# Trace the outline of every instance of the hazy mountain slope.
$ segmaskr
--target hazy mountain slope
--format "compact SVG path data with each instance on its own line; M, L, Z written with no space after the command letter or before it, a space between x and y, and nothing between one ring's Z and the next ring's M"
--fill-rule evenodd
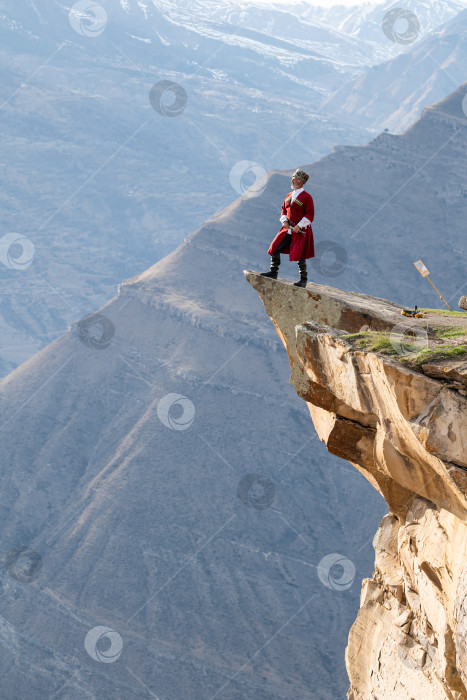
M315 103L322 101L322 84L339 86L347 76L311 51L284 41L251 41L235 45L217 22L219 30L203 37L190 26L182 26L153 7L147 21L141 8L135 4L126 12L114 3L105 3L109 20L102 34L93 38L79 35L70 25L67 6L50 0L41 4L5 2L0 7L1 66L3 75L0 111L3 135L0 151L0 182L2 186L1 231L17 232L31 240L36 249L32 266L22 272L1 266L1 348L0 374L5 374L66 329L68 322L102 305L120 280L145 269L149 263L165 256L202 222L241 193L240 181L235 190L228 177L234 165L243 160L257 161L265 169L303 158L312 159L330 150L336 142L366 139L360 130L347 130L344 125L317 117L302 132L307 141L292 141L282 149L285 119L287 138L302 129L304 108L308 119ZM176 118L168 118L152 109L148 96L154 84L168 78L182 84L187 96L186 109ZM134 37L150 38L150 45Z
M377 4L367 3L354 7L352 12L343 12L343 6L338 6L327 8L322 8L311 6L308 11L316 18L319 12L323 12L325 21L330 23L334 27L347 34L376 42L380 40L381 23L386 13L390 10L402 6L397 2L391 1ZM439 27L455 17L461 11L465 8L467 4L464 0L460 2L447 2L436 0L408 0L402 5L403 9L416 15L420 23L421 35ZM389 50L391 43L389 39L385 47ZM402 23L399 30L404 31L404 24ZM410 50L410 44L404 47ZM398 47L392 46L393 51Z
M358 585L339 593L322 585L315 569L323 557L336 551L353 560L359 578L370 572L372 531L382 515L381 503L352 468L330 458L309 427L309 420L291 386L285 400L280 385L287 382L290 370L276 335L261 318L260 303L244 283L237 261L233 270L227 236L215 257L187 242L177 265L177 252L151 270L151 293L143 280L123 286L120 296L102 311L116 329L111 343L102 350L88 348L80 341L75 328L6 378L1 385L2 487L0 494L3 552L25 543L40 554L43 564L39 577L32 583L19 582L4 571L1 603L2 691L4 698L77 697L92 694L101 698L148 696L134 675L159 698L213 697L228 682L218 698L340 698L345 691L344 650L347 632L358 607ZM111 627L121 635L124 647L120 659L108 667L88 657L83 645L86 633L99 624ZM193 402L196 416L189 430L169 430L157 416L159 401L169 392L181 393ZM270 479L276 494L270 509L247 508L237 495L240 479L253 472ZM202 247L210 238L209 224L191 239ZM355 519L368 521L356 541L353 534ZM251 207L237 204L237 216L249 215ZM174 280L174 292L164 286L166 275ZM19 441L19 426L28 427ZM190 289L201 287L196 300Z
M446 98L425 109L420 119L401 135L383 133L364 147L336 147L333 152L305 168L310 175L307 187L314 197L316 213L313 228L317 245L317 257L308 265L311 278L318 282L329 283L339 282L339 286L390 299L398 303L436 306L440 301L431 287L416 270L412 263L421 256L447 300L455 306L465 283L464 255L466 250L464 223L467 213L467 176L464 166L466 151L467 116L464 112L467 82ZM183 263L189 270L193 247L208 251L218 259L215 249L220 244L234 258L228 279L236 274L235 257L239 267L255 260L263 259L262 268L266 267L269 260L266 251L277 224L278 203L289 184L282 174L272 172L263 193L244 202L249 211L245 218L239 201L218 214L202 227L203 238L197 233L187 238L186 243L166 259L162 267L154 266L138 278L151 293L153 270L157 278L156 288L159 293L176 292L179 280L171 266ZM193 300L205 302L219 293L226 299L222 308L229 309L230 297L223 289L220 293L215 275L206 289L206 283L191 285L188 293ZM294 280L297 267L282 256L281 276ZM207 280L211 263L205 258Z
M357 38L361 62L379 63L386 61L404 51L409 51L412 47L391 42L382 32L382 23L385 15L392 9L401 5L392 0L390 2L354 4L354 6L338 4L325 6L309 2L298 2L291 4L274 3L266 6L246 5L238 7L234 3L232 9L227 9L227 16L232 23L256 25L268 33L281 36L293 26L299 40L309 40L318 27L328 32L329 36L339 37L347 42L349 51L355 46L354 42ZM422 36L446 23L466 7L466 2L434 2L430 0L409 0L402 5L405 10L414 13L418 17ZM264 22L264 9L269 10L268 23ZM404 31L403 23L400 30Z
M445 27L427 36L407 53L403 53L389 61L372 67L337 91L327 102L323 110L329 116L345 116L352 125L371 124L380 129L387 128L391 131L398 133L407 128L419 115L423 107L443 98L465 79L465 67L467 59L467 8L447 23Z
M126 28L126 38L121 37L134 52L141 48L141 55L146 55L141 42L158 43L153 40L159 35L169 42L179 43L177 33L184 30L202 37L222 36L228 42L238 43L252 41L266 53L278 45L276 39L293 54L300 48L306 53L307 48L330 63L345 69L352 65L367 65L386 60L400 52L400 48L385 38L380 27L384 16L395 5L395 1L348 6L343 5L321 6L308 2L287 4L254 2L240 5L234 0L197 0L188 6L180 0L122 0L116 3L104 0L97 4L106 9L111 26ZM40 6L33 0L25 0L19 7L10 0L2 0L0 7L0 19L9 32L14 31L18 38L37 38L45 27L49 32L49 41L63 37L63 18L74 3L64 4L58 0L45 0ZM411 0L403 6L418 15L424 33L429 32L452 18L467 5L465 1L439 0L435 2L423 2Z

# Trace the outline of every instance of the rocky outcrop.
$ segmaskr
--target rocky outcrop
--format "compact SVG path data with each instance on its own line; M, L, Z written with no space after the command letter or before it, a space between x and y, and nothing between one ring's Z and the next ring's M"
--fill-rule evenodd
M363 580L360 611L350 632L345 658L350 681L349 700L385 700L404 699L463 700L467 698L467 439L466 356L411 365L398 340L401 328L415 336L425 335L427 347L436 342L436 329L452 324L454 319L431 312L422 319L403 319L402 307L385 300L314 284L302 289L282 280L275 281L245 270L246 279L256 289L288 353L292 373L290 380L299 395L306 401L318 435L330 452L351 462L385 498L389 509L374 537L375 567L372 578ZM361 349L349 335L363 331L387 331L391 336L392 354ZM467 319L455 317L456 325L467 330Z

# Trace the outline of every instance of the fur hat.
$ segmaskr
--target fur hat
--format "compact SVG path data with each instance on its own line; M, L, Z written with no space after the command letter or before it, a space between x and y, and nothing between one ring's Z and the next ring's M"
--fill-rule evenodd
M303 184L305 184L309 178L308 174L302 170L298 169L295 169L297 170L293 173L293 177L297 177Z

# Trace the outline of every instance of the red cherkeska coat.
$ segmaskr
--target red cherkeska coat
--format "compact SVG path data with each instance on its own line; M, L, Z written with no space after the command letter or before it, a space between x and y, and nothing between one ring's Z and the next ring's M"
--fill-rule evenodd
M292 191L287 195L282 206L282 214L287 216L288 220L296 225L305 216L311 223L314 218L314 205L312 197L309 193L304 190L298 196L296 200L292 201ZM292 238L290 244L281 249L280 253L289 253L289 261L295 261L311 258L315 256L313 234L311 225L308 225L303 231L303 233L291 233ZM272 255L284 237L289 231L288 227L282 227L277 234L271 244L268 250L268 254Z

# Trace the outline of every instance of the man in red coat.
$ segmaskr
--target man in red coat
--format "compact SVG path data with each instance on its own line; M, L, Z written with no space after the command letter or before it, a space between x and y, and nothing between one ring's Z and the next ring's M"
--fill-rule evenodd
M270 270L260 275L277 279L280 262L280 252L289 253L289 260L298 262L301 279L293 285L305 288L307 280L307 274L306 259L314 257L314 243L311 223L314 218L314 203L311 195L304 190L304 186L309 178L308 174L301 170L297 169L292 176L292 191L286 197L282 206L282 213L280 219L282 226L267 251L271 256Z

